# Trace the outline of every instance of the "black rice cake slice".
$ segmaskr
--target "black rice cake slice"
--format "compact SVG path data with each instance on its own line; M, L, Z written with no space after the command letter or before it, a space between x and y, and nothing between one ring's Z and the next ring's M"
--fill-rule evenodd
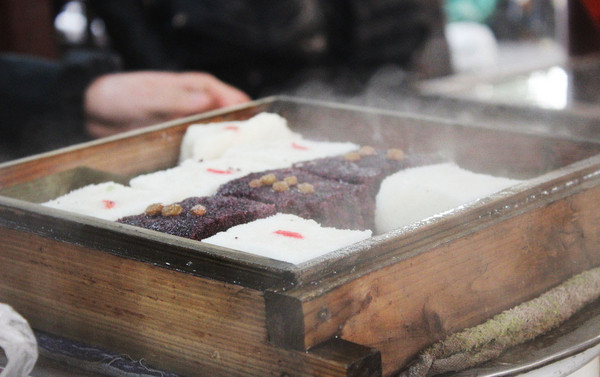
M275 205L277 212L293 214L308 219L312 219L324 226L334 227L344 229L372 229L374 222L374 210L375 206L374 197L370 194L367 186L360 184L352 184L325 178L298 169L286 168L250 174L222 185L216 194L220 196L232 196L254 200Z
M274 205L264 203L242 198L215 196L208 197L192 197L169 206L156 205L150 206L144 214L129 216L119 219L118 222L196 240L201 240L233 226L270 216L276 213Z
M294 167L325 178L356 184L363 184L369 187L373 196L377 193L380 184L385 177L409 166L409 160L400 149L378 150L368 147L362 147L359 151L351 152L341 156L329 157L296 163Z

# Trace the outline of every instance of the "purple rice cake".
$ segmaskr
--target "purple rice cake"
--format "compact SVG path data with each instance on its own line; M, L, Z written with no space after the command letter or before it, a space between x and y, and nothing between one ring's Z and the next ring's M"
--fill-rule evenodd
M428 164L428 162L421 162L421 158L417 156L408 156L400 149L377 150L369 146L364 146L356 151L333 157L329 157L296 163L294 167L322 177L355 184L362 184L366 185L370 188L372 195L376 194L383 179L389 175L407 167ZM433 160L430 156L426 160Z
M118 222L196 240L201 240L233 226L270 216L275 214L275 205L268 204L241 198L218 196L192 197L171 205L153 204L146 209L145 213L121 218Z
M216 194L222 196L232 196L254 200L275 205L277 212L293 214L306 219L312 219L324 226L345 229L371 229L374 225L374 198L370 193L367 186L360 184L353 184L327 179L298 169L286 168L250 174L244 177L233 180L221 186Z

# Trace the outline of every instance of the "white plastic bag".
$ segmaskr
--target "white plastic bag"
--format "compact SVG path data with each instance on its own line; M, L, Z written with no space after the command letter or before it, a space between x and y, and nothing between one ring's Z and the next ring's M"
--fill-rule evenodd
M28 376L32 370L37 360L38 354L37 341L27 321L12 308L8 305L0 303L0 348L3 349L8 361L4 369L0 374L0 377L21 377Z

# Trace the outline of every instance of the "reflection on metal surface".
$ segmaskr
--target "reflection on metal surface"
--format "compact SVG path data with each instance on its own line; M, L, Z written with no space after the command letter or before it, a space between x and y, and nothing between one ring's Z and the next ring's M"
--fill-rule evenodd
M554 66L544 70L538 70L526 75L522 75L506 81L495 84L484 83L474 86L474 95L480 99L487 101L507 103L518 102L521 104L549 109L565 109L568 103L569 83L569 76L565 69L559 66Z
M527 80L527 86L529 90L531 100L535 103L537 103L542 107L560 109L567 107L568 93L568 74L562 67L552 67L544 72L534 72Z
M525 377L549 376L547 368L553 370L552 377L563 377L582 367L600 353L600 303L594 303L575 315L556 330L544 335L533 341L513 348L494 361L485 364L480 367L454 374L451 377L494 377L519 375ZM540 374L544 368L546 374Z
M436 80L428 80L418 84L421 94L440 96L477 102L485 104L554 111L558 110L575 115L600 119L600 53L568 58L562 55L560 50L539 44L517 46L501 46L499 57L503 57L503 61L485 71L454 75ZM512 65L506 61L513 61Z

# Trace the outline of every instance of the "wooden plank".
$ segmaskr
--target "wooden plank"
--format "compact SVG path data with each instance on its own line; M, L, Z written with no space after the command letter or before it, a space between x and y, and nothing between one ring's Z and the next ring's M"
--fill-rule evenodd
M301 265L295 276L299 284L314 284L333 275L350 280L373 269L379 269L430 249L438 243L446 242L450 239L459 238L494 224L503 218L519 216L528 211L534 210L549 203L562 200L581 190L600 184L600 155L527 181L524 185L465 206L449 215L444 216L434 223L429 222L416 228L412 227L404 231L395 231L379 236L375 235L356 252L344 253L340 256L314 260ZM551 218L539 219L539 223L552 222ZM320 291L315 287L314 292Z
M507 129L497 124L492 128L486 124L474 126L462 122L458 122L453 118L431 118L421 115L398 113L369 108L363 108L333 104L325 105L308 101L290 102L282 101L273 103L273 108L288 120L294 129L307 137L325 140L350 141L360 144L368 144L383 148L398 147L410 153L436 153L474 171L517 178L531 178L595 155L600 151L600 145L586 133L592 132L581 127L565 129L543 123L544 134L540 132L541 125L523 125Z
M239 119L247 119L263 109L265 104L255 103L248 104L235 111L231 109L210 112L134 131L65 148L59 150L0 164L0 188L23 183L55 173L84 166L88 168L127 176L162 169L176 165L179 155L179 148L185 131L190 124Z
M0 165L0 188L25 182L51 174L83 166L116 174L128 175L149 169L158 169L174 165L177 160L177 149L181 139L183 131L176 127L154 132L134 132L134 136L121 136L85 143L40 155L29 157Z
M342 273L286 290L271 293L267 298L279 295L278 300L292 302L291 307L299 307L304 321L300 323L292 313L289 325L304 329L304 337L299 339L278 338L275 333L270 339L290 342L282 347L310 347L334 336L381 350L384 376L407 364L419 350L451 333L480 323L494 315L523 301L533 298L577 273L600 264L600 213L598 209L600 188L589 182L566 196L537 201L534 208L524 208L517 214L497 218L468 232L459 227L455 229L459 236L443 239L436 245L433 239L429 249L412 251L409 246L397 250L398 262L381 268L373 266L359 266L354 274ZM382 250L382 254L390 254L395 250Z
M49 239L17 230L0 228L0 237L3 241L0 256L0 301L10 304L28 320L33 328L56 334L130 356L135 359L142 358L154 367L186 375L234 376L340 376L381 376L380 354L374 349L335 341L320 346L309 352L280 349L269 344L266 338L263 292L236 285L199 277L71 244Z
M333 338L310 349L309 354L327 361L340 370L345 372L348 377L376 377L381 376L381 356L378 350L366 347L338 338Z
M190 124L239 119L246 119L261 111L277 112L286 118L294 130L308 137L323 140L349 141L383 147L401 147L411 152L428 153L434 152L455 160L476 171L490 174L495 173L529 178L597 154L600 150L599 144L582 140L588 135L577 135L588 130L572 129L572 138L553 136L551 132L542 135L535 129L522 133L507 132L499 127L495 129L467 126L445 120L346 106L325 105L313 102L273 97L231 109L225 109L194 116L59 150L6 163L0 165L0 188L26 182L52 174L79 167L84 167L126 176L171 167L177 162L181 140L186 129Z
M0 197L0 226L12 229L27 229L27 233L34 234L51 239L113 254L119 256L154 264L170 269L232 283L260 290L276 285L285 286L294 282L295 277L289 269L290 264L228 250L220 249L196 241L89 217L77 216L41 206Z
M165 369L189 375L194 370L218 371L221 364L227 362L233 370L240 368L249 361L231 354L232 350L227 348L228 339L235 337L240 348L251 348L251 344L263 341L264 335L260 292L231 285L200 279L190 279L188 275L65 243L49 240L33 235L25 239L18 231L2 229L3 248L0 262L1 270L0 299L10 304L31 322L32 327L91 344L149 360Z

